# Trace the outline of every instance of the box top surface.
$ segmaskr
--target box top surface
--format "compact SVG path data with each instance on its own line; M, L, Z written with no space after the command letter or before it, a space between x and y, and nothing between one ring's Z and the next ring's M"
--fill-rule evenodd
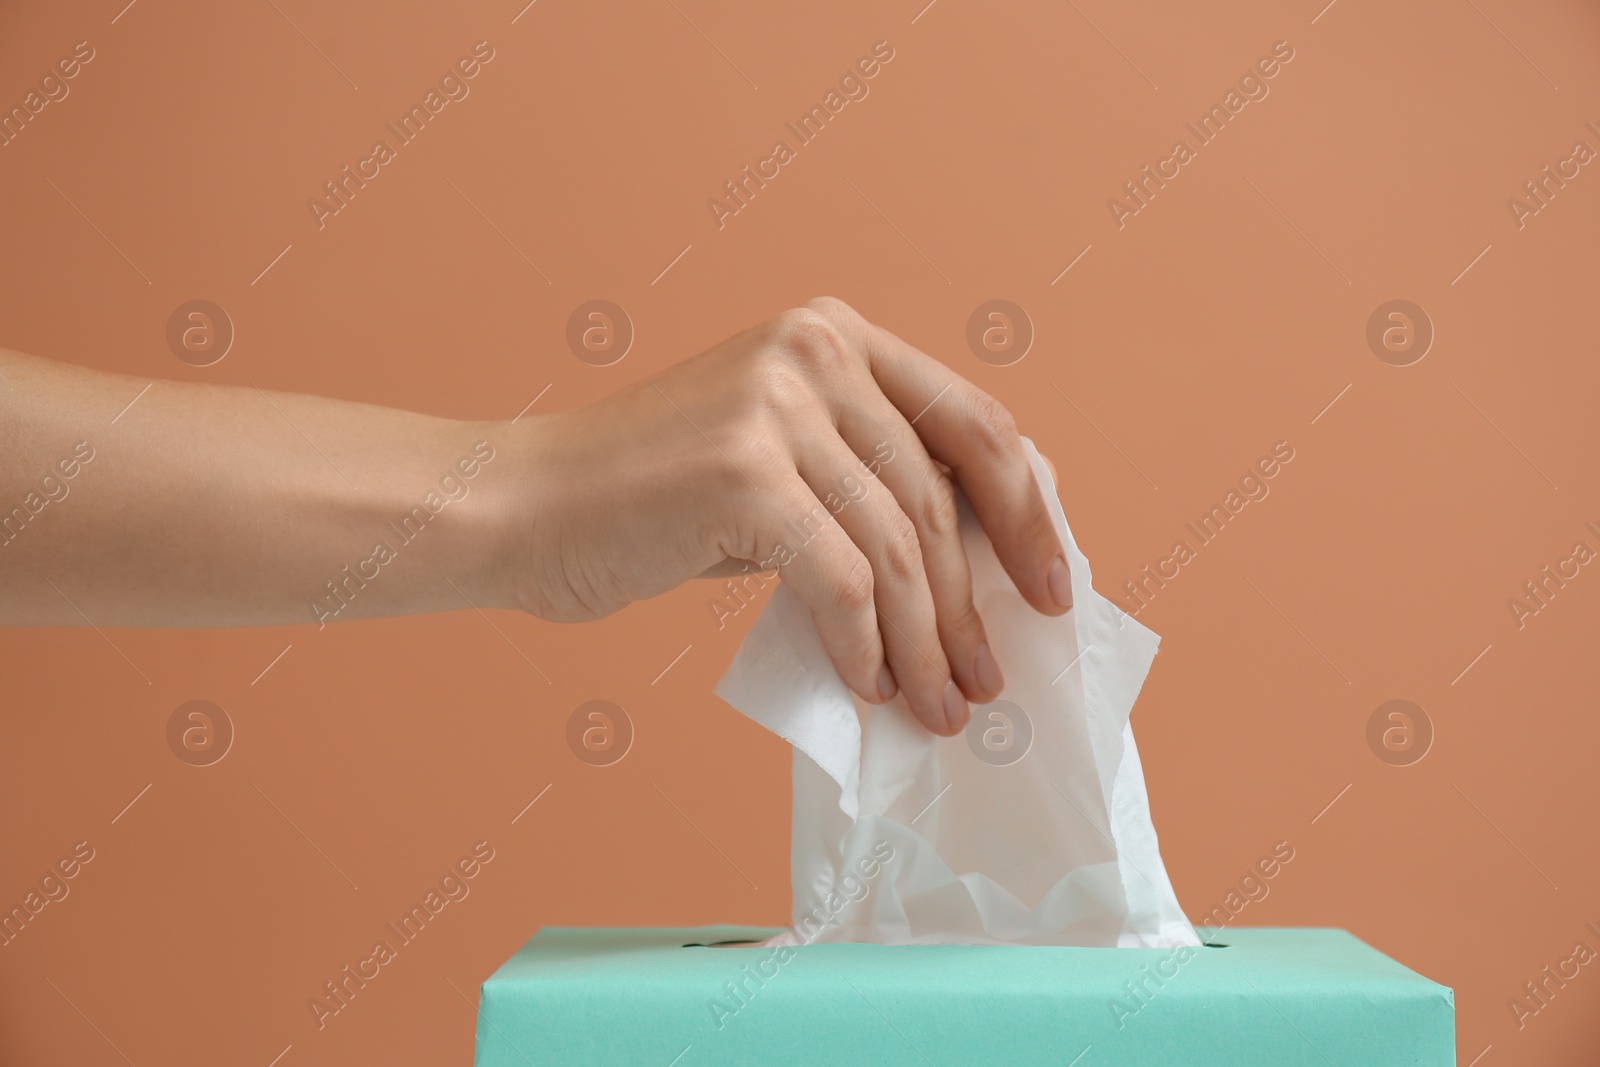
M699 974L720 983L727 973L774 951L760 946L704 947L718 941L761 940L781 932L778 928L722 925L678 928L608 928L552 927L539 931L486 982L487 995L500 983L625 981L630 983L677 982ZM1042 981L1055 984L1122 973L1137 974L1141 967L1179 950L1159 949L943 945L891 946L833 943L797 947L812 975L843 974L902 987L970 986L979 980L991 989L1038 989ZM1213 943L1227 948L1201 948L1205 965L1194 970L1193 990L1266 982L1279 989L1332 983L1411 994L1430 993L1451 998L1450 990L1409 969L1344 930L1327 928L1238 928L1215 933Z

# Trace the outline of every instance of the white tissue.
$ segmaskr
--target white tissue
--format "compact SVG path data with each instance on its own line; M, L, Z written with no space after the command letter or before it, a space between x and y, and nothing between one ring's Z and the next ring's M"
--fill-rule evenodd
M779 940L1168 947L1199 944L1177 901L1159 853L1141 766L1128 718L1160 639L1092 589L1090 566L1072 537L1046 467L1030 441L1024 447L1068 558L1075 608L1057 619L1038 614L1022 599L964 501L961 530L972 568L975 603L1007 685L999 700L973 709L973 725L956 738L942 738L925 731L900 697L878 708L855 699L830 664L807 608L786 588L779 586L716 689L718 696L793 744L792 929Z

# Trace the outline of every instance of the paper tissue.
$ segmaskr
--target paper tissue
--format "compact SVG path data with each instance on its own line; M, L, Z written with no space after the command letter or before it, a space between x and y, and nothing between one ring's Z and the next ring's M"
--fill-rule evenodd
M1160 856L1129 714L1156 652L1158 637L1092 589L1090 565L1072 536L1046 467L1030 440L1023 444L1070 565L1074 607L1060 618L1039 614L1018 593L969 507L962 505L962 537L972 568L974 600L1007 683L1001 699L975 708L963 736L940 738L919 725L902 697L878 708L856 699L831 666L807 608L780 585L717 687L716 694L793 745L792 938L804 942L951 943L1171 947L1199 942L1180 909Z

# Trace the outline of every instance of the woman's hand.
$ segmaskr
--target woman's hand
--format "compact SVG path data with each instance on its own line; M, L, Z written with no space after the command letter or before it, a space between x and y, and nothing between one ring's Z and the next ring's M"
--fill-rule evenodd
M918 718L936 733L953 734L966 726L969 701L984 703L998 695L1004 683L972 601L970 570L959 535L954 485L960 484L1018 590L1037 610L1056 616L1071 606L1067 565L1008 412L993 398L837 300L822 297L582 410L540 417L517 428L523 435L508 442L517 481L511 506L510 579L517 606L553 621L597 618L696 578L775 569L813 613L825 648L844 681L865 700L880 704L902 690Z
M584 410L500 423L461 422L331 399L231 386L136 379L0 351L0 611L0 625L197 626L315 623L480 606L518 608L555 621L596 618L700 576L776 570L810 609L839 675L864 699L880 703L901 692L929 729L952 734L1004 685L971 599L970 571L958 532L954 485L960 484L1022 595L1039 611L1057 615L1071 604L1067 566L1009 415L994 399L836 300L822 299L778 317Z

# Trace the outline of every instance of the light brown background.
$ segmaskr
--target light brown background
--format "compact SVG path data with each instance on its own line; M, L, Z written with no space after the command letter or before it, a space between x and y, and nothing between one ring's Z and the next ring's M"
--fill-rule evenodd
M1156 559L1277 440L1294 444L1295 461L1141 616L1165 641L1135 714L1157 824L1180 899L1199 915L1282 838L1298 853L1241 923L1343 926L1457 992L1462 1064L1591 1064L1600 1048L1600 977L1587 968L1519 1032L1505 1002L1600 920L1594 829L1599 578L1587 569L1519 631L1505 602L1600 520L1594 460L1594 244L1600 233L1600 176L1587 169L1519 232L1505 201L1600 121L1593 7L1576 2L1236 3L1220 13L1174 4L831 3L794 8L695 0L605 6L538 1L449 5L107 3L7 6L0 18L0 102L9 107L79 39L98 56L1 157L0 345L145 377L251 383L476 418L509 417L549 384L538 410L576 407L816 294L838 295L999 395L1061 471L1068 512L1108 594ZM718 633L698 586L584 627L478 614L235 632L7 631L3 645L0 901L10 906L79 839L99 855L0 958L0 1061L7 1063L270 1063L437 1062L469 1061L477 983L543 924L781 923L787 915L787 749L709 694L754 612ZM307 1001L480 838L498 851L471 889L319 1033ZM719 233L704 203L879 39L897 56L823 135ZM497 50L470 90L320 232L304 205L476 41ZM1104 203L1281 39L1297 56L1201 157L1119 232ZM638 728L633 752L610 769L581 765L563 741L571 709L597 696L621 703ZM984 366L964 346L968 313L996 296L1020 303L1038 328L1034 350L1014 367ZM596 370L565 350L567 314L595 296L626 307L639 337L623 362ZM166 748L166 718L191 698L216 700L237 725L235 748L212 768L187 767ZM1365 346L1367 315L1397 296L1422 304L1438 329L1432 352L1409 368L1385 366ZM239 337L223 362L196 371L166 349L168 314L197 296L227 308ZM1396 769L1367 749L1367 716L1397 696L1420 703L1438 734L1425 760ZM113 450L117 427L95 423L83 435ZM58 578L92 617L93 592Z

